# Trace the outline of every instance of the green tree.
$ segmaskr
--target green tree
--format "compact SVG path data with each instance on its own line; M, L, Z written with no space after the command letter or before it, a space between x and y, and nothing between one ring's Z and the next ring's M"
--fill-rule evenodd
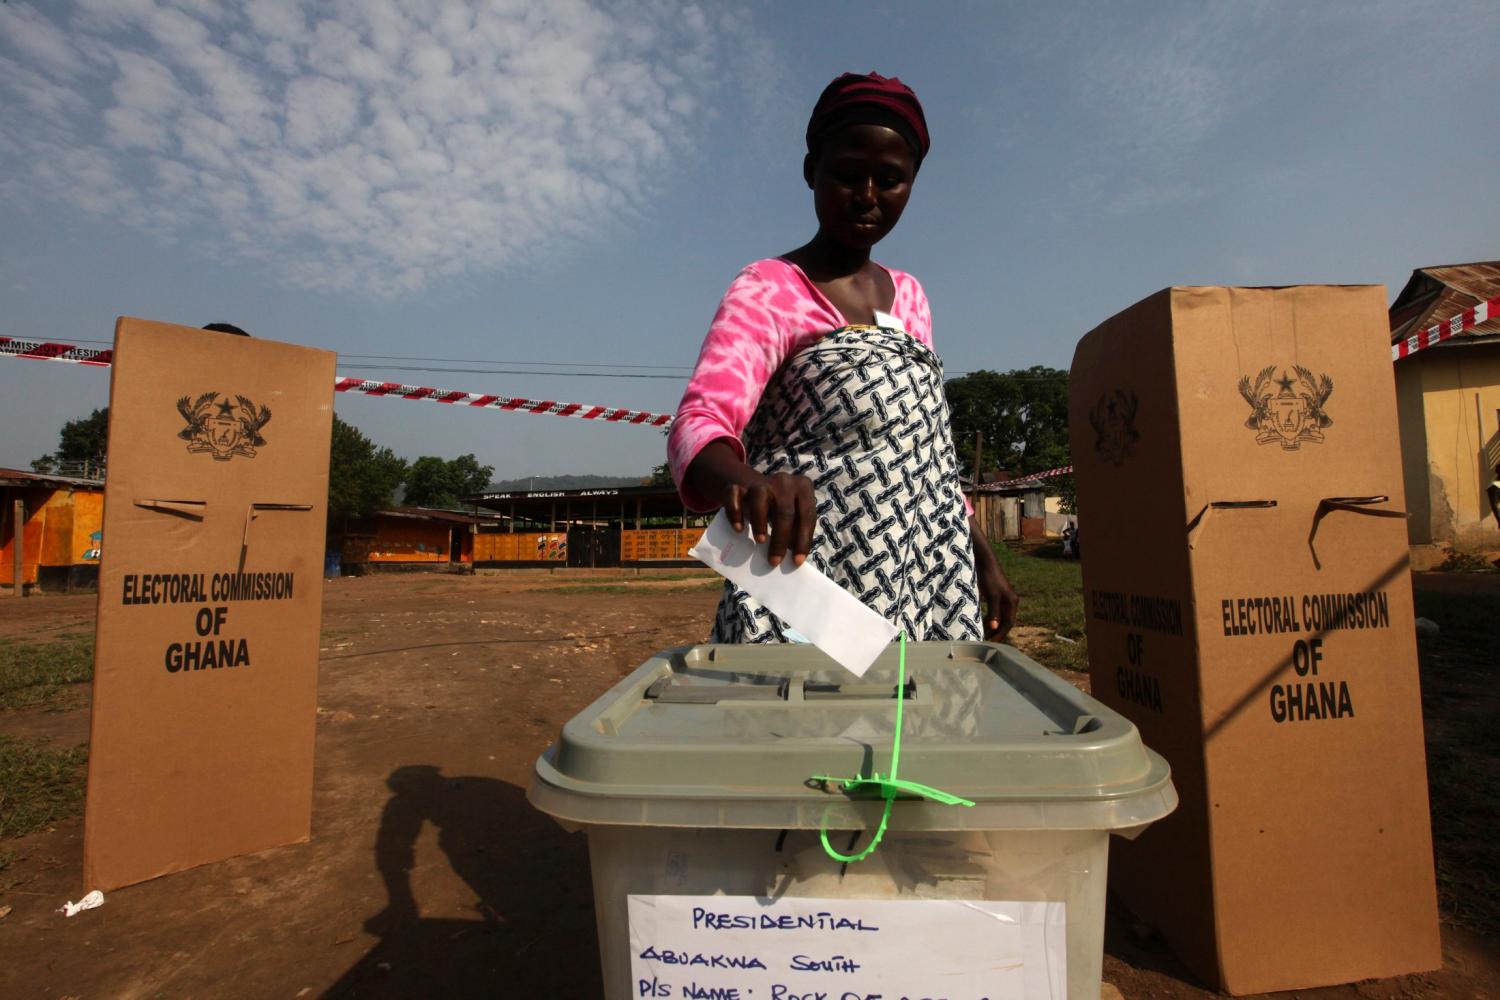
M971 475L974 469L976 432L983 432L982 474L989 474L1002 469L1016 476L1069 465L1067 372L1043 366L1003 372L983 370L946 382L945 390L951 415L955 447L962 470Z
M32 470L41 473L91 473L104 467L107 451L108 407L94 410L88 417L67 421L61 428L58 450L32 461Z
M452 460L445 460L436 456L423 456L411 463L405 478L404 503L414 506L450 507L457 506L462 497L483 491L492 479L493 470L492 466L480 465L474 454L466 454Z
M330 526L340 530L348 520L369 516L379 509L393 506L395 493L407 473L407 463L385 447L379 447L356 428L334 415L330 457L328 513Z
M675 485L668 463L662 463L652 469L651 473L641 481L641 486L658 487L671 487Z

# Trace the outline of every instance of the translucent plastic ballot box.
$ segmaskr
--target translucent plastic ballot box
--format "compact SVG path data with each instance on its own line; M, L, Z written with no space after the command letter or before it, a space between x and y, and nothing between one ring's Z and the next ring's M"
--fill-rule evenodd
M974 642L908 643L898 700L899 648L894 645L859 679L809 645L690 646L659 652L565 725L559 740L540 757L527 795L534 806L588 837L606 998L697 997L795 1000L806 997L1089 998L1099 997L1109 835L1133 838L1174 809L1177 799L1166 761L1143 745L1133 724L1008 646ZM934 794L893 793L845 779L891 774L898 708L902 715L899 777ZM881 830L884 836L864 860L843 861L861 854Z

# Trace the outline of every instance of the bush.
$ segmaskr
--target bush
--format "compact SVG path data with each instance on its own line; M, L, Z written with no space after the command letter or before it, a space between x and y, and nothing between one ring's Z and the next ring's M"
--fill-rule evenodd
M1436 568L1441 571L1455 572L1484 573L1495 572L1495 567L1483 556L1478 553L1460 550L1448 545L1445 549L1445 560Z

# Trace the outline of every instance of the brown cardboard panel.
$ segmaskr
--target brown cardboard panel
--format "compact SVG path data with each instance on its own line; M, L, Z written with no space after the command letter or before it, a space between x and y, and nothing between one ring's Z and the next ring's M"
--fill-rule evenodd
M1177 438L1176 400L1162 385L1173 372L1169 293L1163 292L1137 304L1080 343L1073 365L1070 404L1071 449L1076 469L1085 465L1099 500L1080 513L1086 519L1085 602L1094 696L1133 719L1146 743L1171 761L1175 785L1203 786L1199 680L1194 664L1188 553L1184 545L1162 546L1158 540L1180 536L1187 518L1184 495L1173 485L1181 480L1180 453L1168 444ZM1183 800L1176 811L1135 841L1112 840L1111 881L1136 905L1139 916L1157 926L1200 926L1212 923L1207 820L1201 797ZM1166 870L1197 887L1192 892L1163 892L1159 872ZM1213 964L1213 950L1205 943L1201 963Z
M85 887L106 890L208 862L307 838L310 827L317 663L334 359L330 352L122 317L116 327L105 503L85 838Z
M1084 338L1074 358L1070 411L1081 520L1088 538L1083 569L1094 692L1139 725L1144 739L1171 761L1183 806L1132 844L1116 844L1110 882L1204 980L1236 993L1305 987L1435 968L1440 960L1400 463L1381 288L1306 286L1280 289L1179 288L1166 290L1114 318ZM1101 419L1101 399L1133 400L1125 422Z

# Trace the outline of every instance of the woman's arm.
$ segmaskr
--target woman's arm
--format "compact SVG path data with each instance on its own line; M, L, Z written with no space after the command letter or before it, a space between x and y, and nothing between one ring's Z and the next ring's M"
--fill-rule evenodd
M702 451L716 443L724 446L741 465L746 455L740 437L757 406L766 385L786 355L788 344L779 312L770 305L779 288L752 263L740 272L724 295L702 345L695 368L678 407L667 441L668 463L685 505L695 512L713 511L725 503L720 484L706 480L713 493L699 493L687 472Z
M969 519L977 577L985 614L983 628L984 638L988 641L1003 641L1013 626L1020 599L1000 567L998 560L977 519L971 515Z

